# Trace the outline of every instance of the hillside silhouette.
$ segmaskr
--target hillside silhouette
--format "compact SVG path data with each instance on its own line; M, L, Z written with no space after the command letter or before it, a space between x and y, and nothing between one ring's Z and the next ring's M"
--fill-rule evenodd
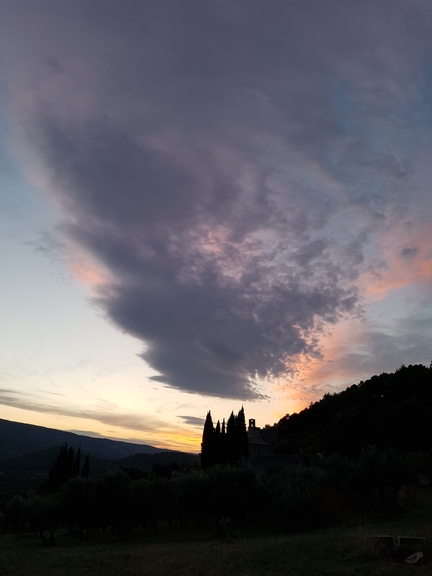
M392 446L402 453L421 451L429 452L432 440L432 366L416 365L402 366L393 373L383 373L351 386L339 393L326 394L319 400L300 412L285 416L277 424L279 442L275 451L279 453L293 454L304 453L320 453L327 455L338 453L345 456L356 457L364 447L373 445L379 447Z
M64 431L34 425L26 424L0 419L0 461L17 458L35 452L61 446L64 442L74 446L81 446L83 453L89 453L95 458L102 460L111 460L123 458L139 453L152 454L168 451L153 446L103 438L96 438Z

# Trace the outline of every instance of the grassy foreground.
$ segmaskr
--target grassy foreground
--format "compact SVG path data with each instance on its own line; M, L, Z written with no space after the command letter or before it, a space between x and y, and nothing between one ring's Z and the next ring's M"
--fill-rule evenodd
M0 535L0 576L126 576L198 576L202 575L217 576L271 576L275 575L296 576L337 576L360 575L387 576L413 574L424 576L432 574L432 490L424 490L417 494L415 507L404 510L394 520L336 529L328 529L311 533L280 535L255 535L238 528L227 540L215 540L210 527L199 532L196 528L165 528L159 536L136 532L127 543L118 543L113 535L94 535L84 541L79 541L66 534L59 533L56 547L43 548L38 537L30 536L17 539L11 535ZM415 565L408 565L388 555L378 553L370 547L370 534L387 534L425 537L424 559Z

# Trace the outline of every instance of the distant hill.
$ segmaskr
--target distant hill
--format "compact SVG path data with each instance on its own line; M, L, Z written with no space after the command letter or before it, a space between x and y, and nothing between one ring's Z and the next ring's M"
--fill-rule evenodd
M54 461L55 461L60 450L59 445L45 450L34 452L14 458L2 461L0 461L0 471L5 471L8 473L12 472L18 474L22 472L39 474L40 473L46 475L48 470L52 466Z
M148 445L91 437L44 427L21 423L0 419L0 461L12 459L39 451L60 446L65 442L69 445L78 448L81 444L81 452L85 454L90 453L91 457L101 460L114 460L137 454L154 454L168 451Z
M432 368L421 365L411 365L401 367L393 373L384 373L349 387L340 393L328 394L299 413L287 415L277 423L279 440L275 452L291 454L321 452L325 454L337 453L347 456L356 456L363 447L373 445L380 447L391 446L404 453L415 451L431 452L432 443Z

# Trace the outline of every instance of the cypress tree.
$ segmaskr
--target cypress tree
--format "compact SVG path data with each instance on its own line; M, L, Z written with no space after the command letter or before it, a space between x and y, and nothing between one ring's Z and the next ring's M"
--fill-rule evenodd
M214 464L220 464L222 459L222 455L221 430L220 421L218 420L215 428L214 441Z
M73 476L78 476L79 474L80 469L81 451L81 447L80 445L74 462L73 469Z
M70 447L68 450L67 443L63 443L56 459L48 473L48 479L43 482L40 488L41 493L52 493L57 491L61 485L75 476L74 448Z
M244 410L243 405L238 414L237 419L236 434L237 432L237 445L238 461L244 460L248 460L249 456L249 447Z
M67 456L65 466L63 470L62 483L67 481L73 477L74 477L74 457L75 449L71 446L67 452Z
M240 464L243 460L247 460L249 456L248 439L244 410L243 406L236 417L233 410L226 424L224 418L221 424L219 420L214 428L210 410L208 413L205 421L202 440L201 465L204 469L216 464L226 464L233 466Z
M232 411L227 423L226 430L226 455L227 463L234 466L237 462L237 451L236 447L237 441L237 426L236 417Z
M226 433L226 428L225 419L223 419L221 430L220 447L221 445L220 460L220 464L224 465L228 464L227 444Z
M87 454L83 465L81 474L82 478L88 478L89 474L89 454Z
M201 465L203 469L205 469L216 463L215 460L215 432L210 410L207 414L204 426L203 433L201 448Z

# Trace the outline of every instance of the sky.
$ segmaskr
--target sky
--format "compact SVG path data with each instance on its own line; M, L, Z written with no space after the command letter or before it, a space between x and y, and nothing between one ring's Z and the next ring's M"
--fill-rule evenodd
M290 0L121 0L0 0L0 418L197 453L207 410L217 421L242 407L261 427L302 409L320 397L404 364L429 364L432 359L432 6L428 0Z

